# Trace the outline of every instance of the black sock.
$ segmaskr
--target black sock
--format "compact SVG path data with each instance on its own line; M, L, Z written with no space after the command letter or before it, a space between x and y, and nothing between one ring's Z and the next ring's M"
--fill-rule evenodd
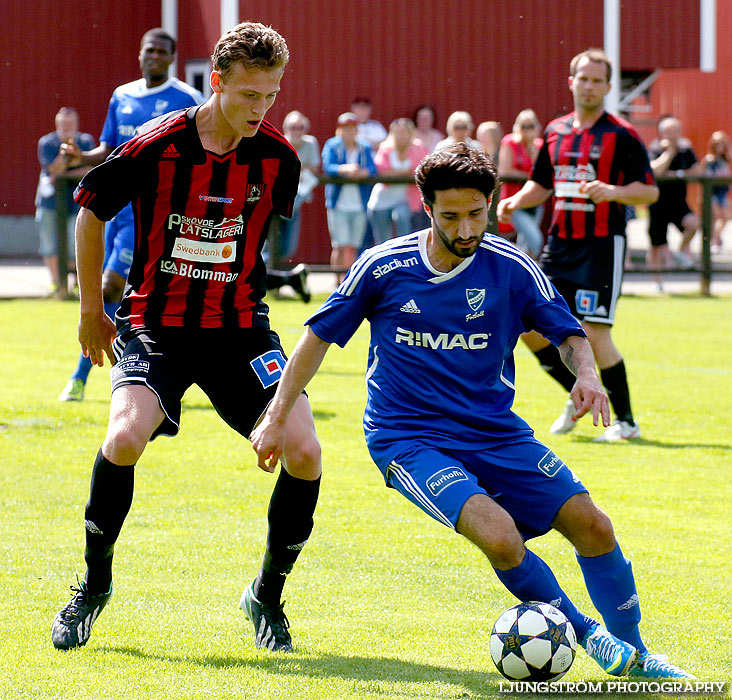
M319 493L320 479L309 481L293 477L282 467L271 496L268 512L269 527L266 551L261 570L254 584L254 594L260 602L275 605L279 603L286 578L309 537L313 527L313 516Z
M288 272L277 270L268 270L266 276L266 284L267 290L275 290L289 284L290 273Z
M568 369L562 360L558 349L552 345L550 345L537 351L533 351L543 369L570 393L575 383L576 379L575 375Z
M603 384L607 392L614 412L619 420L635 425L631 409L629 390L624 362L622 359L619 363L609 368L600 370L600 376Z
M85 520L86 538L85 559L87 566L86 580L88 589L93 595L109 591L112 580L111 572L114 546L132 502L134 485L134 465L123 466L115 465L104 457L100 448L93 467L90 490L90 497L85 510Z

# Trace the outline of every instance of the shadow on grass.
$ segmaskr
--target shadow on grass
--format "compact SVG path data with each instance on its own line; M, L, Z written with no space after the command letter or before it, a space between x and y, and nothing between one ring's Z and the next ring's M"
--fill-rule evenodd
M386 657L343 656L330 654L274 654L266 652L247 658L236 656L176 656L151 654L135 648L126 647L102 647L100 651L112 652L149 660L198 665L216 668L253 668L278 675L319 679L338 678L369 683L369 696L378 694L372 683L383 681L387 683L438 683L459 686L472 697L491 698L496 696L498 682L505 679L496 671L489 672L460 670L453 668L418 663ZM394 690L384 686L383 695L392 695Z
M732 446L728 444L708 443L690 443L667 442L659 440L646 439L641 437L632 440L632 446L639 446L659 447L669 449L684 449L691 448L732 450ZM590 436L578 436L572 436L572 441L588 444L593 443L594 438ZM606 447L623 447L631 444L628 440L615 443L601 443Z

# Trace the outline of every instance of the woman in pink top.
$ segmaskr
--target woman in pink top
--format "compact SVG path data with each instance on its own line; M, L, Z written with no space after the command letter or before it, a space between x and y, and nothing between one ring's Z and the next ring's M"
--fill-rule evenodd
M526 109L518 114L511 133L505 136L501 141L498 163L498 173L500 177L526 177L530 172L542 143L540 136L540 125L534 110ZM516 245L534 258L538 258L544 243L544 237L539 227L543 214L543 206L521 210L518 217L514 215L512 224L517 234ZM500 199L504 199L519 191L523 183L506 183L502 185Z
M413 229L411 224L412 214L422 210L422 202L415 184L399 184L377 183L373 189L368 203L367 212L371 223L375 245L394 237L395 227L397 236L408 235ZM379 175L408 177L413 178L415 168L428 153L422 144L414 139L415 124L409 119L401 118L392 122L386 139L379 147L374 160Z

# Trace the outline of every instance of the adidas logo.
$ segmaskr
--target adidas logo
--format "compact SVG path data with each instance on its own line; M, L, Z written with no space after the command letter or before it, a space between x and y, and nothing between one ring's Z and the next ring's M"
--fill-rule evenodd
M103 531L92 521L87 519L85 521L85 529L92 534L104 535Z
M421 313L421 311L418 307L413 299L411 299L399 309L401 311L407 313Z
M619 610L627 610L633 608L639 604L639 598L637 594L633 594L628 600L617 608Z
M164 158L177 158L181 156L173 144L171 144L163 151L162 156Z

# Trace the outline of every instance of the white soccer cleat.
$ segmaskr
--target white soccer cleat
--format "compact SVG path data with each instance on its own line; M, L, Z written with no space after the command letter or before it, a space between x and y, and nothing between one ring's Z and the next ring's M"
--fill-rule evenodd
M593 440L593 442L619 442L623 440L629 440L636 439L641 437L641 433L638 423L632 425L626 421L616 420L611 426L607 428L603 434Z
M571 431L576 427L577 421L573 420L572 417L576 411L573 400L569 399L566 403L565 407L562 413L554 422L548 431L553 434L565 434Z

